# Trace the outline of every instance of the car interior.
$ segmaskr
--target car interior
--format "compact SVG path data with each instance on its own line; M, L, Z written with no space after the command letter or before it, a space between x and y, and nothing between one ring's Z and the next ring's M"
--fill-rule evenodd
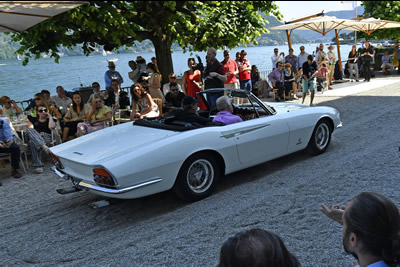
M230 98L233 108L233 114L241 117L243 121L259 118L265 116L273 115L275 112L272 107L263 105L262 102L253 95L242 90L226 89L221 89L219 90L213 89L209 92L223 92ZM212 122L205 125L176 120L173 114L167 114L161 117L136 120L133 123L134 125L168 130L177 131L185 131L205 127L220 126L224 126L225 124L217 122ZM198 110L198 114L203 117L212 119L218 114L218 110L214 104L211 108L207 100L207 89L198 94L198 99L202 99L207 106L207 110Z

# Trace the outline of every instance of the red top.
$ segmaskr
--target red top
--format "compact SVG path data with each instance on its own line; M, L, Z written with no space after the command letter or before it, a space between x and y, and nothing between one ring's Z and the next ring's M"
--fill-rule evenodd
M251 72L249 71L243 71L239 73L239 76L240 80L250 80L251 78ZM240 67L250 68L250 63L248 59L246 57L246 59L239 61L239 66L238 66L240 70Z
M227 77L227 81L224 82L224 84L229 84L238 82L236 77L233 73L238 71L238 67L235 61L231 59L230 58L228 62L225 61L225 60L221 62L223 64L225 72Z
M199 104L198 102L198 107L202 110L203 110L207 109L206 105L203 102L200 97L198 98L197 98L196 93L201 91L201 88L200 88L192 81L201 82L201 74L199 70L196 70L192 75L189 70L185 72L186 76L187 87L186 90L186 94L195 98L200 100Z

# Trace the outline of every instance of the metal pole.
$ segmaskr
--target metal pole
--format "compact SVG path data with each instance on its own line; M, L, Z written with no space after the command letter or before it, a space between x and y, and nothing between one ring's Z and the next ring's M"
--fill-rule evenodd
M355 2L355 18L357 18L357 1L353 1L354 4ZM357 31L354 31L355 35L355 46L357 43Z

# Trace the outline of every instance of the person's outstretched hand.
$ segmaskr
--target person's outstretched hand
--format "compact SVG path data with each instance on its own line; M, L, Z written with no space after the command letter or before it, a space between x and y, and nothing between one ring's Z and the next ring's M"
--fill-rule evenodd
M345 206L343 206L335 205L330 208L325 205L326 204L321 203L320 211L328 217L333 220L343 225L343 216L345 208Z

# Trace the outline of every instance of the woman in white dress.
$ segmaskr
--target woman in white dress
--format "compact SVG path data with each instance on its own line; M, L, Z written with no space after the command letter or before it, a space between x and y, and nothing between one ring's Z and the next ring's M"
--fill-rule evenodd
M143 119L144 117L151 118L158 117L160 114L158 106L153 100L150 94L145 91L141 84L137 83L130 88L130 92L132 96L132 103L131 120L133 120L137 118Z

